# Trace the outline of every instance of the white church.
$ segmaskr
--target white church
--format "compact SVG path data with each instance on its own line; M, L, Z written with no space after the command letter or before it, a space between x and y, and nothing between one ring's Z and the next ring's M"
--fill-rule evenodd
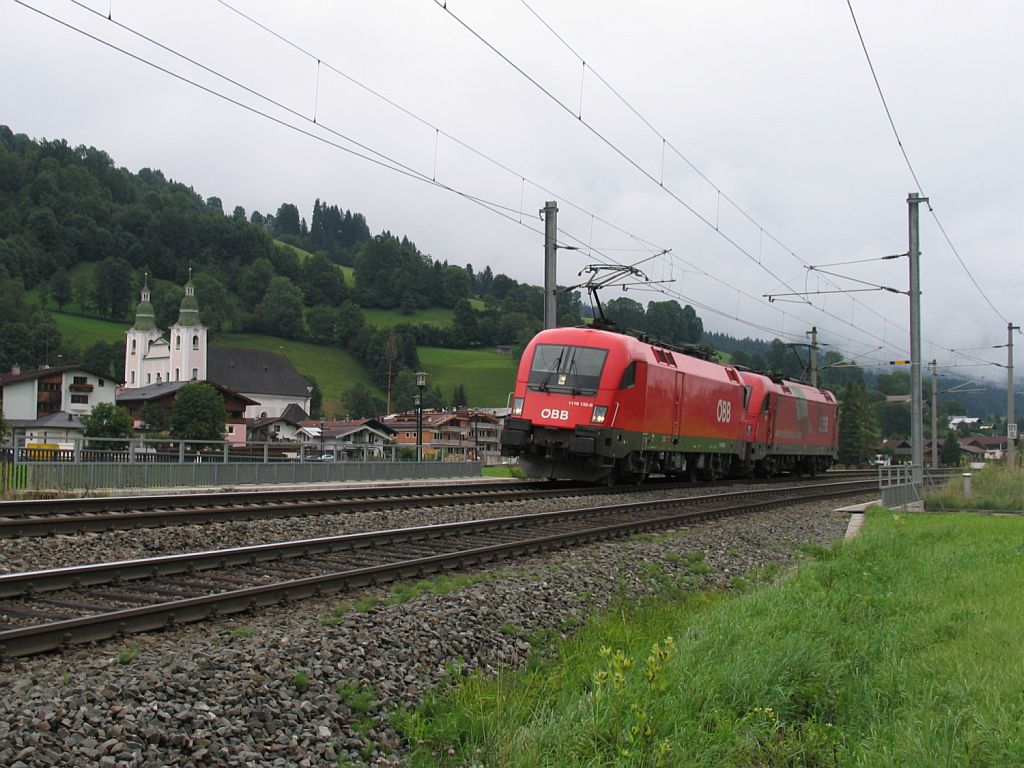
M184 381L201 381L207 379L207 328L201 323L190 270L189 279L185 286L185 295L180 306L179 319L171 327L167 339L156 325L155 314L150 298L147 273L141 293L141 300L136 311L135 324L126 332L125 371L125 388L139 388L153 384Z
M133 326L126 331L124 390L151 388L154 398L191 381L209 381L253 400L255 404L246 406L244 415L247 420L281 416L290 405L296 405L309 414L312 388L307 380L298 373L283 354L261 350L218 347L210 348L208 344L208 329L201 322L190 269L178 318L165 335L157 326L146 275Z

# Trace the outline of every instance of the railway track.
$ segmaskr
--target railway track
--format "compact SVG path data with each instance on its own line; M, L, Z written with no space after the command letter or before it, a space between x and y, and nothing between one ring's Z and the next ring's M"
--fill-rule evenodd
M447 569L468 567L634 533L676 527L709 518L820 499L864 494L874 489L876 480L858 480L642 501L457 523L400 529L13 574L0 576L0 657L7 658L54 650L63 646L158 629L408 577L421 577Z
M621 492L621 488L606 488L559 482L491 481L442 485L330 488L313 488L216 493L105 497L10 501L0 502L0 538L55 535L221 522L363 512L378 509L397 509L409 507L547 498L565 495L596 495ZM877 477L873 471L830 472L828 478ZM652 483L649 487L695 487L691 484Z

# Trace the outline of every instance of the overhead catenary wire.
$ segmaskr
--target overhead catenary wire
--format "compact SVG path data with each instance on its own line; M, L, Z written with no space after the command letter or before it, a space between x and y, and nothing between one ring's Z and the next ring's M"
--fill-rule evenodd
M661 141L663 150L666 146L689 167L692 171L716 192L716 220L712 226L709 221L704 221L719 233L720 206L723 199L749 222L759 230L758 265L762 266L762 240L765 235L780 248L804 266L810 268L810 264L765 227L750 213L725 192L678 148L617 89L596 70L591 63L589 68L592 74L635 116ZM574 56L583 63L583 55L571 45L525 0L520 1L548 31ZM878 311L854 298L851 300L882 320L886 319ZM662 177L658 184L663 187L664 157L662 157ZM826 280L828 284L836 285L830 281ZM897 258L894 256L882 258Z
M225 75L128 26L99 14L76 0L68 1L110 22L153 45L253 95L322 130L359 148L361 152L270 114L141 56L31 5L23 0L12 0L17 4L47 19L149 67L255 115L331 147L412 179L459 196L539 235L543 235L543 230L513 217L523 212L445 184L335 130L321 122L314 124L312 118L267 96L263 93Z
M762 226L756 219L728 196L705 174L681 152L635 107L595 69L592 62L587 63L582 54L572 46L525 0L520 1L555 38L580 61L586 63L591 74L603 84L645 125L670 149L681 159L701 178L715 190L719 204L723 197L750 222L759 228L760 237L766 236L783 250L806 267L811 266L795 252ZM760 254L760 241L759 254L756 261L748 252L720 230L717 220L713 223L708 218L701 215L662 184L663 179L656 179L636 162L580 116L577 116L579 122L652 181L656 183L704 223L713 229L748 258L754 261L778 280L778 276L763 266ZM435 5L441 7L446 13L559 106L572 115L572 110L555 96L538 81L498 49L462 19L451 11L442 0L434 0ZM960 257L958 252L939 221L930 203L929 208L947 242L976 287L981 290ZM889 320L876 310L851 296L852 306L861 306L884 322ZM817 310L841 323L856 327L853 323L825 310L824 305ZM935 347L942 348L938 343L926 338L923 340ZM894 324L901 332L909 334L907 329ZM982 292L984 297L991 307L999 314L995 307ZM898 258L899 254L883 258ZM779 281L788 287L787 283Z
M412 178L458 195L516 223L524 224L508 214L522 215L522 206L518 209L500 204L481 196L471 194L464 190L438 183L427 174L403 164L383 153L378 152L367 145L361 144L321 123L316 122L316 108L315 104L313 118L295 111L295 117L314 124L316 129L330 133L345 141L361 148L372 157L331 141L320 135L289 123L242 102L235 98L219 92L180 74L169 70L108 42L91 35L47 14L43 13L24 2L17 3L43 15L95 40L109 46L121 53L132 57L167 74L239 107L271 120L287 128L329 145L334 148L351 154ZM287 106L273 101L255 89L250 89L238 82L226 77L220 73L193 60L183 56L169 47L164 46L164 50L173 53L196 66L203 68L208 72L222 78L240 88L248 90L253 95L265 100L281 109L290 110ZM784 338L793 334L787 334L771 327L754 323L748 323L737 316L732 318L753 328L762 329ZM709 311L714 311L706 303L694 300L679 293L680 297L692 304L699 306ZM540 230L536 227L526 226L530 231L540 234ZM135 34L139 34L123 25L119 26ZM600 253L602 249L588 248L596 253ZM571 238L575 242L584 243L580 238ZM610 226L615 226L604 220L599 219ZM727 314L716 312L726 317L731 317ZM91 10L78 3L74 3L86 9ZM615 227L621 231L628 234L625 230ZM153 41L153 45L163 45ZM552 194L562 199L556 192ZM563 201L570 205L574 205L569 201ZM322 66L328 66L325 62ZM564 233L568 238L568 233Z
M139 55L50 14L22 0L13 0L16 4L112 50L235 106L316 141L417 181L455 194L539 235L543 235L543 230L511 216L521 212L442 183L340 133L321 122L315 123L315 127L325 131L370 153L365 154L270 114ZM137 31L129 26L96 14L120 28L173 55L287 112L297 118L313 124L313 118L274 100L257 90L249 87ZM772 331L768 327L739 318L734 318L754 329ZM587 245L582 239L561 230L562 235L581 245ZM591 252L601 258L610 259L598 250L587 247ZM91 13L96 13L76 0L69 1Z
M271 28L223 0L218 0L220 4L317 63L318 70L321 65L327 68L421 123L432 128L436 135L444 135L456 143L513 175L517 172L489 155L469 145L391 99L355 79L311 51L277 32ZM123 24L118 24L124 29L210 73L222 78L260 98L266 98L263 94L240 83L182 54ZM624 234L650 249L657 247L654 243L610 222L535 182L530 180L532 185L547 192L566 204L591 216L592 220L597 220L609 227ZM493 202L470 196L470 198L495 212L504 211L515 214L519 224L522 219L522 212ZM766 325L749 322L737 316L729 318L755 329L786 337L784 332ZM271 99L267 99L269 103L287 110L296 117L308 119L299 112ZM430 175L417 171L412 171L426 181L436 182L436 167ZM578 243L591 253L599 253L598 249L594 249L589 242L585 243L579 238L571 237L573 241ZM712 306L684 297L692 303L696 303L710 311L720 314ZM74 0L70 1L87 10L91 10ZM342 134L335 134L348 141L352 140ZM524 184L527 180L525 176L518 176ZM850 341L856 344L856 340L846 337ZM379 155L375 150L365 148ZM439 185L447 189L447 185Z
M677 202L746 257L786 287L793 288L727 234L716 227L715 223L700 213L657 179L635 160L586 120L578 117L572 108L557 97L538 80L527 72L463 19L452 11L442 0L432 0L440 8L451 18L568 114L648 179L659 186ZM764 229L765 235L806 267L808 263L771 233ZM830 311L816 307L820 312L842 324L851 326L864 333L864 329ZM851 297L853 304L861 306L880 319L889 320L874 309ZM756 220L740 208L736 206L751 222L757 225ZM717 193L721 191L701 172L701 177L714 187ZM591 65L587 65L590 72L603 81ZM652 129L656 131L642 115L638 114L639 118ZM569 46L573 54L582 60L582 56ZM934 346L940 346L926 337L925 341ZM629 103L623 100L631 110L638 113ZM527 6L534 15L540 17L533 9ZM910 333L905 328L899 328L905 333Z
M654 243L604 218L516 170L488 153L470 144L346 72L319 55L300 45L249 14L237 8L226 0L216 0L220 5L261 29L295 50L312 59L322 62L324 67L353 85L383 102L415 121L435 132L435 136L441 136L516 178L555 198L560 202L588 216L644 246L647 252L664 250L663 246Z
M542 185L526 177L494 157L463 141L433 123L351 76L312 51L285 36L224 0L218 0L219 4L233 12L299 52L413 119L432 129L436 135L441 135L516 177L555 197L562 202L645 246L640 252L650 252L659 246L620 226L614 224ZM733 317L719 312L710 305L689 298L690 304L699 304L708 311L720 314L757 330L786 337L784 332L766 325L751 322L739 317ZM588 252L599 253L590 243L569 235L570 240L577 243ZM846 337L848 341L856 343L856 340ZM523 211L515 211L519 216ZM564 236L569 234L561 230Z
M1005 323L1009 324L1008 320L996 307L974 277L964 261L938 217L930 200L930 196L926 194L924 189L911 162L905 146L897 128L882 88L852 5L852 0L846 0L858 38L890 126L904 159L905 163L918 191L926 198L926 205L947 244L976 289L996 315Z

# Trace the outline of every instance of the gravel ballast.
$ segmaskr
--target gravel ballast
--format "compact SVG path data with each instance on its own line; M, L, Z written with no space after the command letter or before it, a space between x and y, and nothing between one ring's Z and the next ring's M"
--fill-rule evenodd
M481 581L447 595L424 594L408 602L360 611L334 611L340 605L387 592L364 592L307 600L228 621L211 622L0 664L0 766L182 765L295 766L400 764L402 743L387 724L387 712L418 701L423 692L460 668L488 672L521 664L532 650L529 638L566 629L620 596L650 594L666 581L689 579L695 587L728 586L733 578L766 564L797 562L801 543L829 545L843 537L849 518L818 502L709 522L663 535L637 537L546 554L475 573ZM145 551L160 537L173 536L175 543L156 543L181 552L183 528L96 535L110 551L113 542ZM316 535L305 528L344 517L270 521L287 524L290 539ZM201 526L198 536L228 547L219 526ZM86 556L97 545L87 544L69 562L116 558L124 555ZM694 573L684 556L704 552L705 573ZM51 566L37 546L25 559ZM56 537L28 542L64 542L73 537ZM545 502L532 502L529 512L542 511ZM8 555L20 542L5 542ZM256 537L265 542L269 532L262 530ZM435 523L439 510L428 510ZM485 517L478 508L470 516Z
M553 498L347 513L232 521L205 524L35 537L0 539L0 574L235 547L357 533L395 528L466 521L475 519L553 511L577 507L592 507L636 500L637 496L625 490L622 494L567 496ZM698 496L717 492L764 488L779 489L779 485L743 483L735 486L719 486L713 490L706 488L649 490L642 496L649 499Z

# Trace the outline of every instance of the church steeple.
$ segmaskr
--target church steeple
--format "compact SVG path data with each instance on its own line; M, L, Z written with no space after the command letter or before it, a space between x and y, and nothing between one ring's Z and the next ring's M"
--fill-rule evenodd
M189 265L189 279L185 286L185 294L181 303L177 325L184 326L196 326L201 325L199 314L198 302L195 296L194 287L192 280L192 269Z
M144 277L144 283L141 292L141 299L136 310L135 322L133 328L137 330L147 331L156 329L155 314L154 309L150 301L150 292L148 288L148 269Z

